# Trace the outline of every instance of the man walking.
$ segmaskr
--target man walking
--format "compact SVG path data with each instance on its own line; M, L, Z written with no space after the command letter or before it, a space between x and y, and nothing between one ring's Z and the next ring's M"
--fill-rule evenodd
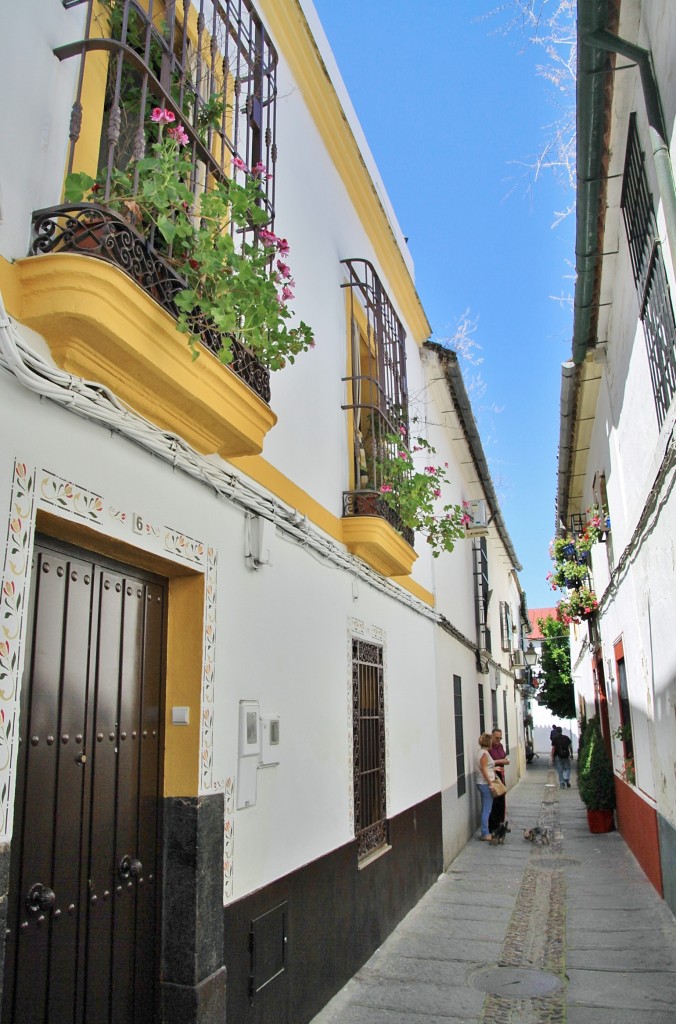
M572 754L572 742L569 736L564 735L561 727L556 727L556 732L552 740L551 762L556 769L559 780L560 788L570 788L570 778Z

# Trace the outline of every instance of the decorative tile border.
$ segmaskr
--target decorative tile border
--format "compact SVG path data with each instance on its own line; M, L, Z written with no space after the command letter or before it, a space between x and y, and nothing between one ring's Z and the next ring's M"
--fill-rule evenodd
M99 495L86 489L47 470L42 470L39 474L38 496L40 504L44 506L57 508L63 513L68 513L74 518L96 523L101 525L104 506L103 498Z
M215 548L208 547L207 554L205 580L205 597L202 686L201 699L202 714L200 747L201 751L200 794L209 793L223 787L223 783L214 783L213 746L214 682L216 630L217 560Z
M234 853L234 821L233 817L235 808L235 780L234 776L225 779L224 784L224 856L223 867L224 873L223 896L224 902L230 900L233 895Z
M3 573L0 585L0 842L6 840L10 832L16 758L15 749L21 675L23 670L23 645L25 633L25 606L28 598L36 505L56 512L60 516L104 529L106 524L115 524L117 536L127 539L134 520L133 514L112 504L106 504L102 496L47 469L29 470L26 464L15 461L13 470ZM224 781L213 779L213 716L215 660L216 598L216 551L212 548L206 549L204 543L167 526L161 527L144 522L142 531L136 535L143 538L146 549L205 569L205 603L200 740L201 752L200 795L224 789Z
M164 548L168 553L178 556L196 564L202 565L204 561L204 544L200 541L188 537L168 527L164 527Z
M19 710L20 686L23 667L23 646L25 634L25 616L34 532L35 472L16 460L13 469L6 544L0 595L0 841L7 841L13 804L14 776L16 761L16 727Z

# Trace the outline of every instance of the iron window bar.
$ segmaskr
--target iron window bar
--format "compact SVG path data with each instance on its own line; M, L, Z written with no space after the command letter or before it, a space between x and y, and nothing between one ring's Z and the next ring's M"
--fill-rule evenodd
M144 157L147 146L157 139L157 128L149 117L155 105L172 112L187 134L192 173L188 183L197 203L216 183L238 178L259 163L271 172L276 162L276 92L277 54L249 0L149 0L145 6L134 0L118 0L103 17L93 0L63 0L66 9L87 2L84 38L54 50L60 61L80 55L78 90L71 114L68 171L74 169L84 121L87 130L87 145L99 130L98 179L103 183L98 204L60 205L33 214L34 233L31 253L80 252L114 263L174 316L178 315L174 297L186 285L171 265L172 250L152 227L146 236L136 231L133 223L106 208L115 172ZM237 339L232 339L233 361L229 367L267 403L270 399L270 374ZM86 108L88 67L107 59L106 81L103 108ZM217 354L222 345L217 329L197 315L192 326L205 348ZM259 178L269 226L274 220L274 173ZM86 119L95 119L94 131ZM239 240L246 245L248 231Z
M348 401L341 407L351 414L352 440L352 469L353 489L343 494L343 515L377 515L386 519L413 545L413 531L403 528L399 518L382 498L380 488L386 482L383 463L396 453L397 448L407 448L409 441L409 419L404 328L372 264L367 259L346 259L341 262L346 269L349 280L341 286L349 291L349 319L351 335L351 373L344 379L348 389Z
M632 113L629 124L621 204L631 261L633 275L639 299L640 315L644 330L652 388L659 427L661 428L676 390L676 322L666 270L659 240L652 196L649 190L644 157L638 134L636 115Z
M353 637L352 651L353 760L354 812L358 859L363 858L387 843L385 722L383 648L379 645Z

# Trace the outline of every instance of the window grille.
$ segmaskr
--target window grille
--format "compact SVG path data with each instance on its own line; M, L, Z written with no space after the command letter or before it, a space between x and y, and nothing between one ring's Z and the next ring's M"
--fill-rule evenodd
M146 147L156 139L157 128L150 119L152 109L159 106L172 112L188 134L193 170L190 186L197 200L213 181L236 177L244 172L232 162L236 156L248 169L261 162L271 174L264 183L266 205L272 221L274 213L275 114L277 54L249 0L148 0L144 5L134 0L118 0L109 12L99 11L89 0L84 40L56 49L59 59L82 54L78 93L72 112L68 169L72 171L83 124L94 117L101 126L98 167L105 177L105 191L99 196L102 203L108 198L114 171L145 155ZM96 74L103 58L108 65L103 106L86 107L88 77ZM87 146L91 143L92 125L87 125Z
M492 729L499 728L498 715L498 709L497 690L491 689L491 698L492 724Z
M383 647L353 637L352 646L353 713L353 768L355 827L358 849L358 857L362 858L387 842L385 733Z
M639 299L640 315L644 328L651 381L659 427L661 427L676 389L676 321L660 243L657 236L657 226L652 197L648 187L644 155L640 145L635 114L631 114L625 162L623 190L621 202L634 279Z
M491 652L491 637L488 625L488 608L490 596L488 577L487 546L485 537L473 538L474 578L475 600L475 611L478 643L480 650Z
M455 733L456 755L457 790L458 798L466 793L466 774L464 748L463 714L462 699L462 685L460 676L453 675Z
M350 412L353 451L352 489L344 494L343 515L380 515L388 519L400 530L400 524L393 520L393 512L382 498L380 488L384 481L382 463L400 447L407 447L409 437L408 398L406 374L405 331L371 263L366 260L351 259L343 261L349 280L342 286L349 290L350 356L350 375L345 379L348 385L348 403L342 407ZM406 531L406 539L413 543L413 531ZM387 438L397 437L397 446Z
M511 609L508 602L500 602L500 617L501 639L501 646L503 651L511 651L512 647L512 628Z
M509 754L509 733L508 720L507 697L506 691L503 691L503 709L504 731L504 747L506 754Z

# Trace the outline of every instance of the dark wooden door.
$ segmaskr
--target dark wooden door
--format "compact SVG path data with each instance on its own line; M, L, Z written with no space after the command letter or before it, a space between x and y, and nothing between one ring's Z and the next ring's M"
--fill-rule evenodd
M2 1024L149 1024L156 1019L157 972L159 809L164 612L163 584L138 572L45 544L36 544L29 616L29 644L23 683L4 980Z

